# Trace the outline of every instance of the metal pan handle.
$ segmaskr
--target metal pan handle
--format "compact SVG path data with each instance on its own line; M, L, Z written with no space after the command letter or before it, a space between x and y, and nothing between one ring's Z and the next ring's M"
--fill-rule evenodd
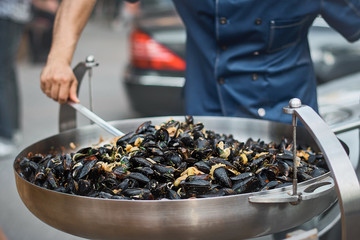
M262 204L271 203L290 203L295 204L301 201L315 199L324 196L328 195L330 192L334 190L335 184L331 177L327 177L304 187L300 187L299 191L297 195L293 195L291 190L282 192L276 194L272 193L273 194L266 194L262 195L250 196L248 200L252 203L264 203Z
M67 104L62 104L61 106L60 104L59 117L59 132L62 132L67 130L76 128L77 124L76 119L77 121L76 114L76 110ZM98 63L96 63L94 57L90 55L90 56L87 57L85 62L81 62L77 64L73 71L78 83L77 95L79 94L79 90L81 85L81 83L86 72L88 70L95 66L98 66Z
M342 228L342 240L358 239L360 235L360 230L358 222L360 218L360 185L356 174L347 154L338 139L330 128L310 106L301 105L296 107L291 107L291 99L290 101L290 107L283 108L286 113L293 114L299 118L313 138L322 152L327 163L331 171L332 176L334 180L341 212Z

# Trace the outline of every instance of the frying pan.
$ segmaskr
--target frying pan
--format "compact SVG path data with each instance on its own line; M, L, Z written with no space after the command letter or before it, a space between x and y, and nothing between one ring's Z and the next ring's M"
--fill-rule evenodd
M73 141L79 149L98 142L100 137L111 140L111 135L94 125L67 130L33 144L19 153L14 162L14 168L17 190L23 202L32 213L46 223L58 229L71 234L92 239L189 239L245 239L283 231L302 224L325 211L338 199L342 216L342 239L356 239L360 234L360 228L356 225L360 218L360 186L349 159L341 145L329 128L311 108L304 106L294 108L290 106L287 111L300 119L306 128L297 127L297 143L309 145L315 150L322 151L331 171L319 177L297 184L297 195L292 195L292 186L259 192L203 199L163 200L125 200L103 199L65 194L42 188L24 180L18 173L20 159L26 156L29 152L44 153L55 150L67 152L77 151L70 148L69 143ZM284 137L291 138L293 127L290 125L262 120L222 117L201 117L195 116L193 120L203 122L206 128L220 133L231 134L236 138L244 141L248 138L259 139L266 141L279 141ZM170 117L142 118L110 122L111 125L125 132L132 131L145 121L151 120L153 124L159 124L170 119ZM173 119L183 121L183 117L172 117Z
M18 175L18 161L14 165L17 188L22 201L33 214L46 223L58 229L75 235L93 239L242 239L282 231L298 225L321 213L334 203L336 196L333 179L328 174L310 181L298 184L298 191L303 193L304 199L294 206L288 202L270 203L251 203L249 199L259 202L259 199L267 199L272 198L285 199L291 191L291 187L255 193L204 199L169 200L142 201L101 199L65 194L45 189L28 182ZM290 137L291 127L266 121L216 117L195 117L195 121L202 121L207 129L211 129L217 132L232 134L238 139L260 138L266 141L279 141L282 136ZM72 141L80 148L99 141L99 136L108 139L112 137L94 125L66 131L33 144L22 151L15 159L20 159L30 152L37 152L44 153L55 150L75 151L68 147ZM115 127L127 132L134 129L147 119L133 119L117 121L110 123ZM167 121L170 117L150 118L154 125ZM307 143L311 142L305 136L298 139L299 143L303 140ZM183 120L183 117L174 117L175 120ZM301 137L302 131L298 131ZM316 145L310 144L316 149Z

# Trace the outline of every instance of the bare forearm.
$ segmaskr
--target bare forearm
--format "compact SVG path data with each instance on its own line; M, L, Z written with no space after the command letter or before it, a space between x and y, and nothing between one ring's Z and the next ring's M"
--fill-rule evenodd
M77 43L95 4L97 0L62 0L61 4L56 15L54 26L53 40L46 64L40 76L40 85L43 92L49 97L62 104L70 100L75 102L79 101L77 97L77 80L71 68L71 63Z
M52 61L52 60L65 62L70 65L77 43L89 17L96 2L96 0L63 0L57 12L54 25L53 40L50 52L48 57L48 61Z

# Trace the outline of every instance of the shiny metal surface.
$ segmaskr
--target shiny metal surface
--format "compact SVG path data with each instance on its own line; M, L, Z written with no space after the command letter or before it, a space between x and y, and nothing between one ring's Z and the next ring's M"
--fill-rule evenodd
M313 138L317 143L324 155L333 177L336 184L336 188L341 212L342 230L342 240L358 239L360 235L360 230L358 222L360 218L360 185L358 179L347 154L334 134L331 130L315 112L309 106L303 106L298 108L294 108L293 110L297 117L302 121Z
M318 215L332 205L336 199L336 193L331 186L333 182L329 174L309 181L298 184L298 189L313 194L322 193L314 197L302 200L296 205L285 203L251 203L248 198L267 197L291 194L291 187L255 193L205 199L138 201L99 199L64 194L44 189L30 183L21 178L16 172L17 165L15 160L15 176L19 194L24 203L33 214L46 223L60 230L76 235L93 239L186 239L242 239L264 235L285 230L299 225ZM218 117L194 117L195 121L200 121L204 123L206 128L222 133L231 133L237 138L244 141L249 137L266 141L279 141L283 136L290 137L291 131L291 126L267 121ZM53 149L70 151L68 144L73 141L79 148L98 142L100 136L106 139L112 138L109 134L99 129L96 125L92 125L64 132L36 143L23 150L16 159L26 156L30 152L47 152ZM151 120L155 124L167 121L170 117L132 119L112 122L113 126L127 132L134 129L146 120ZM318 149L310 137L304 129L298 129L298 142L310 144L314 149ZM174 117L173 119L184 120L183 117Z

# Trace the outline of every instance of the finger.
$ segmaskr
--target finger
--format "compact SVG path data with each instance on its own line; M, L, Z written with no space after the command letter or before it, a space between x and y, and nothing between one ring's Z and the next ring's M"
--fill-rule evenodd
M54 82L51 86L50 96L53 100L58 101L59 95L60 85L55 83Z
M45 94L45 82L46 84L44 69L43 69L40 75L40 85L41 89Z
M49 83L45 83L44 92L45 93L47 97L51 98L51 84Z
M40 85L41 90L45 93L46 91L46 84L44 80L42 79L44 78L41 78Z
M70 91L69 95L70 93L69 99L74 102L78 103L80 102L77 96L77 91L78 83L75 79L75 81L73 81L70 87Z
M42 91L49 97L52 95L50 95L51 93L51 84L49 84L49 83L46 79L44 75L42 73L40 80L40 86Z
M58 98L58 102L61 104L63 104L67 102L69 98L69 93L70 83L66 82L68 83L65 83L60 86Z

